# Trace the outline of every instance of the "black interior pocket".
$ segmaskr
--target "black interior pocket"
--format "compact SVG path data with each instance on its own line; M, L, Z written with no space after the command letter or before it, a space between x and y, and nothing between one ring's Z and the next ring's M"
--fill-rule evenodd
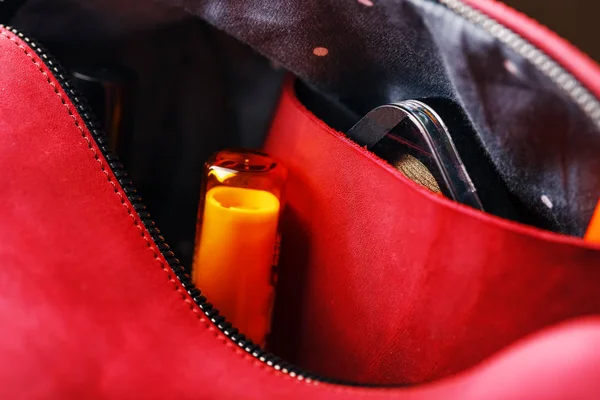
M174 7L155 2L99 0L77 2L62 0L50 1L30 0L23 5L13 20L13 25L40 41L67 69L82 66L117 65L126 67L137 74L137 83L135 91L132 151L125 160L127 170L164 235L186 268L191 266L203 162L215 151L232 146L259 147L267 130L285 72L239 42L209 26L200 19Z

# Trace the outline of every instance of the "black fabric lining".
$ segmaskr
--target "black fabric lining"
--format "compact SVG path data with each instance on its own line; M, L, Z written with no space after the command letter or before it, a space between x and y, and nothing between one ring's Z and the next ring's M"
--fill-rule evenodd
M545 76L525 60L493 38L482 29L471 24L436 2L421 0L399 0L374 3L372 7L349 1L279 1L276 6L270 1L252 0L246 2L162 0L184 8L276 60L316 88L360 115L380 104L412 98L448 98L462 105L477 131L489 155L519 203L533 215L537 226L572 235L582 235L600 193L599 162L600 139L598 131L582 110L563 93ZM329 51L325 57L313 55L314 47L326 47Z

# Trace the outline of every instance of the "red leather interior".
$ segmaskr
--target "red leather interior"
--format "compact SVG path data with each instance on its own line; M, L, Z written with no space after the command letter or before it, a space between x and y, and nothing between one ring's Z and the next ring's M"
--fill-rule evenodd
M220 333L187 296L143 226L74 107L46 65L18 37L0 27L0 295L0 398L206 398L419 399L594 398L600 389L597 372L600 367L600 318L579 319L527 338L480 364L448 379L411 388L369 389L300 381L260 363ZM598 313L600 249L583 245L580 241L510 224L431 196L312 118L287 91L275 121L268 148L277 154L291 156L290 220L298 232L287 231L281 271L297 272L293 266L305 266L304 279L310 299L303 299L307 312L288 315L301 331L289 336L297 360L347 380L412 382L431 379L469 366L521 336L552 323L578 315Z
M356 382L385 384L416 383L438 379L473 365L516 339L549 325L576 316L600 313L600 248L575 239L508 222L444 199L411 182L400 173L325 125L296 101L291 82L286 86L266 147L268 152L286 162L289 170L286 219L284 225L274 332L274 350L302 366L323 374Z

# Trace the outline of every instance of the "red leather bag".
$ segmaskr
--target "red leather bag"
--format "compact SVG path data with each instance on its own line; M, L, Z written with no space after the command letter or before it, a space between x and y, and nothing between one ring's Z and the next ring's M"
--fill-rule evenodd
M214 310L193 284L151 219L119 162L109 153L105 139L90 121L87 110L54 60L29 39L10 28L0 27L0 260L0 398L270 398L419 399L596 398L600 390L600 300L600 247L575 238L499 219L430 194L317 118L297 99L291 79L284 86L265 147L289 166L288 213L284 219L278 295L271 348L281 359L251 343ZM503 47L512 33L531 46L531 57L545 57L571 76L582 109L594 121L594 103L600 95L600 68L579 51L525 17L493 1L443 2L460 14L487 24ZM227 18L227 6L190 1L187 8L243 40L249 28L243 19ZM263 44L245 40L257 48Z

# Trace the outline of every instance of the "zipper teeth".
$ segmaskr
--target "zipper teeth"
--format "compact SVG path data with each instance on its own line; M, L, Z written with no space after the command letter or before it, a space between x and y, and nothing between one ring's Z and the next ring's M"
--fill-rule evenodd
M27 43L31 48L45 63L77 109L78 113L92 135L111 169L129 200L163 256L186 291L211 322L226 336L249 354L263 363L296 379L314 383L321 382L334 382L334 380L305 371L264 350L247 338L228 322L206 298L194 284L184 268L166 243L164 238L160 233L122 164L110 148L106 134L100 127L95 116L84 98L71 83L69 75L63 67L40 45L14 28L0 24L0 26L8 30Z
M549 78L569 96L584 112L593 122L596 128L600 130L600 103L594 95L570 73L541 50L530 43L519 35L488 16L459 0L437 0L442 4L457 14L480 27L534 65L540 71Z

